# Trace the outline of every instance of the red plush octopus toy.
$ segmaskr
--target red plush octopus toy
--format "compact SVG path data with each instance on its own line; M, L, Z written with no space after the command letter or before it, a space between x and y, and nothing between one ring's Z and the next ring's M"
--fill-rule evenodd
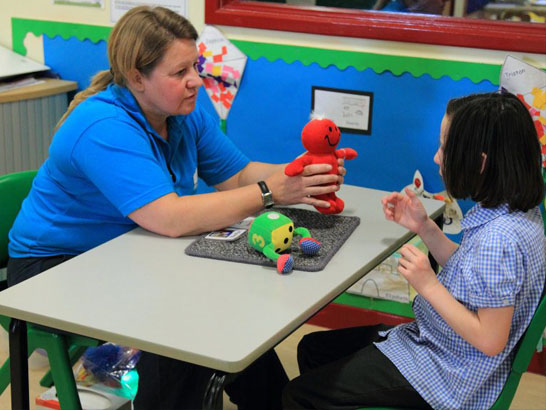
M328 119L313 119L305 125L302 131L302 142L307 151L303 156L299 157L286 166L285 173L288 176L295 176L301 174L305 166L312 164L330 164L332 167L330 174L338 174L338 158L343 158L346 160L351 160L357 157L357 152L352 148L336 149L341 137L340 131L334 122ZM325 214L337 214L342 212L344 208L344 201L332 193L314 196L315 198L329 202L329 208L315 207L319 212Z

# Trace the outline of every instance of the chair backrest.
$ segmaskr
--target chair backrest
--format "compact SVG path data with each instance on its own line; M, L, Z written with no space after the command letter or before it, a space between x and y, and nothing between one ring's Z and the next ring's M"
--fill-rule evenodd
M0 268L4 268L7 264L8 256L8 234L19 211L22 203L28 194L32 185L32 182L38 171L32 170L30 171L24 171L0 176Z
M513 361L511 371L502 391L495 403L490 409L493 410L508 409L512 401L518 386L522 374L526 372L532 357L535 351L541 335L546 327L546 287L543 292L541 300L527 329L523 335L517 347L516 354Z

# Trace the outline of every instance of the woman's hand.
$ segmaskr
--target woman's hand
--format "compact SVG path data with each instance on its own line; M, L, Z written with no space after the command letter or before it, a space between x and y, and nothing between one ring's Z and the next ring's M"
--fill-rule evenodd
M331 203L312 197L314 196L338 191L343 180L343 176L346 172L345 168L341 166L340 174L327 174L333 167L328 164L312 164L304 167L303 172L295 176L289 177L284 174L284 167L283 167L267 178L266 182L273 195L274 202L277 204L294 204L301 203L315 206L328 208Z
M344 158L338 158L338 173L339 177L338 181L338 185L342 185L344 182L344 176L346 175L347 171L344 167L344 162L345 162Z
M415 193L410 188L405 188L406 195L399 193L392 193L384 197L381 201L386 219L393 221L405 227L415 233L419 233L421 228L428 219L427 213L421 202Z
M427 293L433 292L434 288L439 282L435 273L431 266L427 255L413 245L409 244L404 244L400 251L401 257L399 260L398 271L414 288L417 292L427 298Z

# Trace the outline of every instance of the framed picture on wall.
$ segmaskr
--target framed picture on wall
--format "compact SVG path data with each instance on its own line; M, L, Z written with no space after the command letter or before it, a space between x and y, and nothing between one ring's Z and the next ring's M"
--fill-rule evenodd
M82 6L89 7L104 8L104 0L53 0L53 4L60 5L69 5Z
M373 96L373 92L340 89L312 86L312 92L311 107L314 114L318 116L323 116L328 118L335 122L342 132L371 135Z

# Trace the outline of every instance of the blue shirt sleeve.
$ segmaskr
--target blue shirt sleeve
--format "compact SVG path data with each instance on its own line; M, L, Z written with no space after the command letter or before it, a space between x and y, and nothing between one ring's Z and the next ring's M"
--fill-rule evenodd
M107 118L98 121L85 130L74 147L72 154L73 166L85 175L110 202L125 216L148 203L158 198L174 191L173 183L165 173L154 154L152 143L148 135L136 125L122 119L112 118Z
M198 105L194 112L186 118L186 125L191 133L198 136L196 141L198 168L199 175L208 185L213 186L225 181L243 169L250 161L220 129L213 117L200 107Z

